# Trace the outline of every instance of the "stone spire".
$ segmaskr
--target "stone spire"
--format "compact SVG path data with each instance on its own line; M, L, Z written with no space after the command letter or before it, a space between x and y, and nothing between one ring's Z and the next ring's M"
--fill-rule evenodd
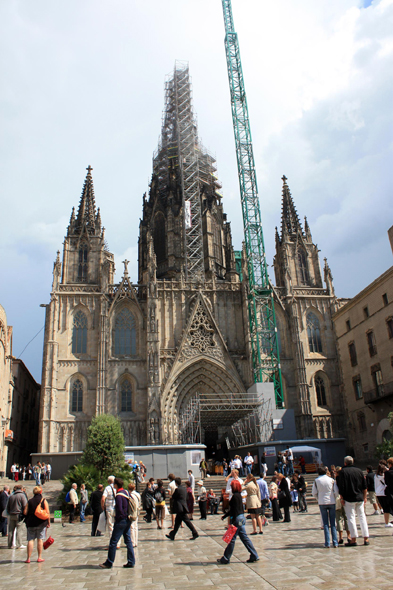
M304 223L305 233L307 241L312 242L312 237L310 228L308 222L306 215L304 218Z
M88 170L83 188L76 220L74 234L80 234L85 226L87 231L90 235L95 235L96 231L96 210L94 192L93 181L91 171L93 170L89 164L87 169Z
M284 174L282 178L283 182L282 199L282 222L281 227L282 239L285 233L290 239L294 237L299 233L303 235L303 230L287 183L286 184L287 179Z

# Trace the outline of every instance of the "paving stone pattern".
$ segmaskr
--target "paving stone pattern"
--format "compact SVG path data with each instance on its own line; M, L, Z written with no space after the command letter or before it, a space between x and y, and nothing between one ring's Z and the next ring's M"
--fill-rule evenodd
M148 525L142 519L139 524L139 544L135 551L137 563L134 569L123 569L122 565L126 562L126 551L124 546L117 552L115 566L110 570L102 570L97 565L105 560L108 536L91 538L90 523L68 525L52 524L50 531L56 542L44 553L45 563L36 563L36 548L30 565L25 564L26 549L8 550L6 538L0 538L0 590L18 587L24 590L40 590L44 587L53 590L78 590L108 588L119 590L155 589L160 590L183 590L213 587L218 590L271 590L326 590L359 588L366 590L392 589L393 571L392 553L393 545L392 529L384 527L382 516L368 516L371 546L345 547L327 549L323 548L323 532L320 528L320 518L317 506L311 505L309 514L291 514L292 523L270 523L264 530L264 535L251 536L260 557L257 563L247 565L248 553L238 539L230 565L219 565L216 561L223 553L224 524L219 516L208 516L207 521L194 520L200 535L199 540L191 541L188 528L181 529L174 543L164 538L169 529L157 530L155 523ZM247 531L252 532L251 523L247 521ZM366 511L372 512L369 504ZM171 526L167 517L166 526ZM22 537L26 539L25 528Z

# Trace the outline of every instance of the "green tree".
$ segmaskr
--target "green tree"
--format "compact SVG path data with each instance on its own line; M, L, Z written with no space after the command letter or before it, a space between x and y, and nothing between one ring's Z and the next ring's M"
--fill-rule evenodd
M390 412L388 416L390 423L390 431L392 434L392 436L389 441L385 438L382 443L376 446L375 457L379 459L383 458L386 459L393 456L393 416L393 412Z
M99 415L93 419L88 429L88 433L86 446L80 461L82 465L95 467L99 471L101 475L107 475L124 469L124 449L125 445L121 427L120 421L112 415Z

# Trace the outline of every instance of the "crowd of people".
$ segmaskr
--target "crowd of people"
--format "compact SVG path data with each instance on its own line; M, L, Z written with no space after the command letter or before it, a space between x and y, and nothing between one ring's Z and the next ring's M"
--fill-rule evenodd
M21 481L35 480L37 485L41 485L45 483L45 481L50 481L52 468L50 463L45 463L38 462L34 465L28 464L27 466L23 465L23 466L16 463L13 463L10 470L12 480L16 482Z
M263 527L268 524L267 515L274 521L291 522L291 512L307 512L307 482L299 470L287 470L286 475L277 469L268 482L265 468L257 478L253 473L253 461L244 462L246 475L242 478L236 456L231 463L232 468L225 478L225 485L219 498L212 488L207 490L202 479L196 481L191 469L185 481L171 472L168 476L168 484L153 478L138 484L143 490L137 491L138 480L131 482L125 487L122 479L110 476L105 487L101 484L89 495L85 485L73 483L65 498L69 511L69 524L74 524L78 506L80 522L85 522L88 515L92 515L91 536L102 536L107 530L110 538L107 558L99 567L106 569L112 568L122 538L127 549L127 561L124 567L131 568L135 565L134 548L138 546L138 517L143 508L145 523L155 523L159 530L163 529L166 517L170 518L167 538L174 542L180 527L189 527L192 541L200 537L193 523L195 506L199 506L200 519L207 519L207 515L218 515L218 506L222 503L222 519L226 520L228 531L234 530L222 557L217 560L220 564L229 564L238 536L249 553L249 562L257 561L259 557L250 536L264 534ZM364 546L370 544L368 526L365 511L367 497L374 510L373 515L383 515L385 527L393 527L390 521L393 510L393 458L380 461L375 474L369 465L366 476L355 466L352 457L344 458L344 466L319 467L319 476L313 481L312 492L319 505L325 548L344 546L344 531L347 537L345 547L357 546L358 534L356 518L358 518ZM26 549L22 542L21 527L24 522L27 528L27 555L26 563L30 563L35 540L37 540L38 562L43 561L42 554L43 545L50 523L49 507L38 484L34 488L32 498L28 499L26 491L22 484L16 482L13 491L6 485L0 495L0 532L8 538L8 548ZM249 537L246 531L246 512L251 520L252 530Z

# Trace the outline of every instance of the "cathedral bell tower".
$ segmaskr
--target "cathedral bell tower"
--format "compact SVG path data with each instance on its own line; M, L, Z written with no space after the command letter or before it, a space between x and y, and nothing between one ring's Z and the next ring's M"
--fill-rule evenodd
M343 410L339 387L339 374L336 347L331 318L338 304L334 291L332 274L325 258L324 275L326 288L323 284L317 245L313 243L310 229L306 217L303 229L285 177L283 175L281 236L276 227L276 253L274 265L278 303L276 309L286 406L295 410L296 425L299 438L330 438L344 435Z
M88 167L77 214L75 216L75 208L72 209L70 221L64 243L62 284L67 285L77 284L96 285L112 283L114 270L113 257L109 259L104 237L104 229L101 222L100 208L96 209L91 165Z
M317 245L313 244L310 230L306 217L303 231L287 182L287 178L283 175L281 237L276 227L276 253L274 264L276 283L277 287L284 287L288 293L295 287L308 287L323 288Z

